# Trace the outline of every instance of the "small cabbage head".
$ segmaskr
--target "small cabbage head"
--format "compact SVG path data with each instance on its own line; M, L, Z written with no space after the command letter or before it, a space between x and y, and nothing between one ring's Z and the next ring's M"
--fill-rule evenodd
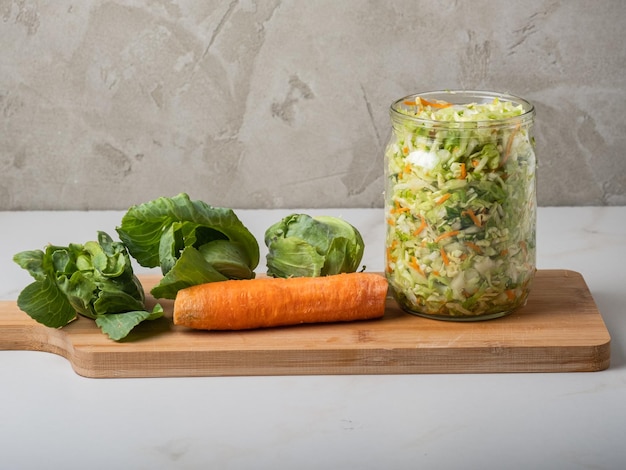
M353 272L357 270L363 256L364 248L364 242L358 230L350 224L342 219L330 216L320 216L314 217L304 214L292 214L271 226L265 231L265 243L268 248L267 263L268 275L274 277L314 277Z

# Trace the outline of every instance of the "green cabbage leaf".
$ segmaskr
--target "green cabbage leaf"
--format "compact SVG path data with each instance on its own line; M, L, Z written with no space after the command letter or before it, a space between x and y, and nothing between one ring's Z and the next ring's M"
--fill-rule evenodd
M142 267L160 267L163 277L150 293L156 298L174 299L178 290L194 285L230 279L250 279L255 277L254 271L259 261L259 246L257 240L231 209L210 206L201 201L192 201L186 193L169 198L163 197L130 208L123 217L120 226L115 229L131 255Z

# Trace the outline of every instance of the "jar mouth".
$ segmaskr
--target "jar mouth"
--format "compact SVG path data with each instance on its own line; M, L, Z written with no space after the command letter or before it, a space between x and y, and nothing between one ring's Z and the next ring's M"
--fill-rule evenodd
M517 96L505 93L486 91L458 90L443 90L418 93L408 95L393 102L390 108L391 119L409 120L413 122L432 125L437 124L447 126L471 125L473 127L490 127L496 125L500 126L509 122L514 123L525 122L533 119L535 112L533 104L526 100ZM472 103L487 104L497 100L501 102L507 102L513 105L522 107L522 114L505 118L459 121L435 120L416 116L411 114L420 98L433 103L449 103L453 105L467 105Z

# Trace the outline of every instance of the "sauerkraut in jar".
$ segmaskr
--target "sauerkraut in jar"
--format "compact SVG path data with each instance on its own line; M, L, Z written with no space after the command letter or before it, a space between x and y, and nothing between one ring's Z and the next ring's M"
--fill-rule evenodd
M404 310L418 315L447 320L481 320L502 317L526 303L536 269L535 229L536 225L536 160L532 132L535 110L528 101L509 95L489 92L449 91L421 93L403 98L393 103L390 110L393 132L385 154L386 275L395 298Z

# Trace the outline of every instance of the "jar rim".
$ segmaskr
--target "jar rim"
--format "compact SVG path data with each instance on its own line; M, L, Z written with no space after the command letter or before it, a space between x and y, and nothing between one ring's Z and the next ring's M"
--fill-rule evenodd
M390 105L390 113L392 117L410 120L417 123L448 125L470 124L473 126L487 126L502 125L508 122L516 122L530 120L534 117L535 111L534 105L529 101L518 96L507 93L490 91L476 90L439 90L411 94L396 100ZM406 102L413 102L419 97L430 100L452 102L450 103L461 105L473 103L485 103L490 102L496 99L503 101L509 102L517 106L521 105L523 109L522 114L502 119L467 121L459 122L428 119L410 115L401 111L401 109L410 109Z

